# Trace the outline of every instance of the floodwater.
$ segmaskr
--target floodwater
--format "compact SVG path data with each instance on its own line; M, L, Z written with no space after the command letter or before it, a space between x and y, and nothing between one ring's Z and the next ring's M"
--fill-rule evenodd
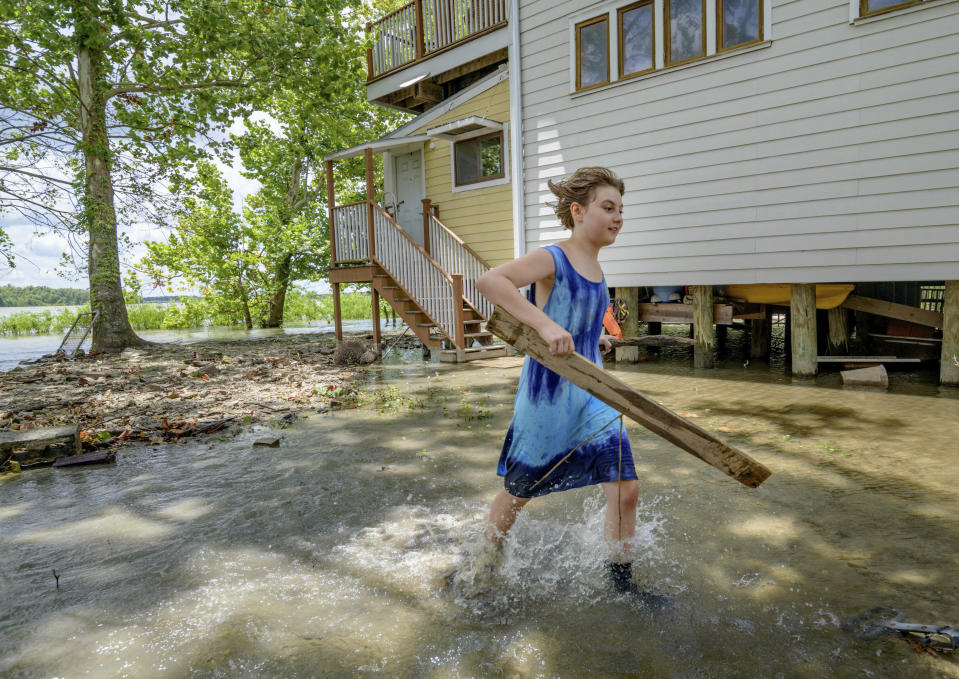
M334 328L332 323L317 321L290 325L282 328L263 329L259 328L248 330L244 328L218 327L209 327L180 330L142 330L136 332L141 338L154 342L186 344L203 341L230 341L259 338L279 334L333 332ZM36 359L44 355L56 352L63 340L63 335L36 335L0 336L0 372L11 370L24 360ZM372 331L372 320L361 320L343 321L343 328L347 331ZM84 349L90 350L90 339L84 343ZM29 309L44 309L43 306Z
M602 498L597 488L579 489L535 500L514 527L494 590L472 597L444 587L443 574L460 563L480 532L488 502L502 485L493 474L519 373L519 358L504 358L460 366L400 361L356 372L357 382L380 391L377 401L355 409L313 415L285 429L266 427L228 439L123 448L115 466L37 470L0 484L0 675L7 677L858 677L959 677L956 658L915 652L896 636L875 634L878 606L901 611L906 621L959 626L959 464L959 393L887 393L790 382L768 368L742 368L769 375L745 383L650 362L616 369L616 375L748 452L774 472L759 489L749 489L627 421L641 483L636 570L643 587L672 597L670 608L656 612L607 591L602 578ZM278 449L251 447L252 440L269 433L283 437Z

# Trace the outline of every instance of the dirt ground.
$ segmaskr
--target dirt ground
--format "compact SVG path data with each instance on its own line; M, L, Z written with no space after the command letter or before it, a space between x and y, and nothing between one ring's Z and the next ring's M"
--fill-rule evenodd
M163 442L235 428L259 421L294 420L300 412L355 407L358 399L352 365L373 361L371 334L347 333L338 352L333 333L280 335L239 341L208 341L186 345L156 344L115 354L88 355L75 361L49 356L0 374L0 432L79 423L84 449L91 450L137 441ZM384 332L384 342L392 350L414 349L420 345L415 336Z

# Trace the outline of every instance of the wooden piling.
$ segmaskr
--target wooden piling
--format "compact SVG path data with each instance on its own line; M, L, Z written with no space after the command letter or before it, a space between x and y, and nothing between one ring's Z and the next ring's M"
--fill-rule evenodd
M713 352L715 333L715 328L713 318L713 293L712 286L698 285L692 287L694 324L693 333L693 338L696 342L694 349L694 368L714 368Z
M829 355L845 355L848 353L850 334L849 327L848 310L840 306L828 310L828 351Z
M763 309L765 315L764 318L750 320L750 352L749 357L753 359L768 359L770 352L771 326L772 324L772 310L770 306L764 304Z
M335 332L335 337L338 341L343 339L342 320L340 298L340 283L332 283L333 304Z
M381 348L380 310L379 307L380 297L378 292L376 289L372 289L372 315L373 341L375 349L379 354Z
M817 355L816 306L816 289L814 284L791 284L790 317L791 323L790 342L792 349L792 372L794 376L807 377L816 375L818 367Z
M615 291L615 297L623 300L627 311L627 315L624 321L619 323L624 337L634 337L638 335L638 287L617 287ZM614 349L616 362L639 362L639 351L638 346L621 346Z
M959 386L959 280L945 281L945 292L943 302L942 350L941 357L940 384Z

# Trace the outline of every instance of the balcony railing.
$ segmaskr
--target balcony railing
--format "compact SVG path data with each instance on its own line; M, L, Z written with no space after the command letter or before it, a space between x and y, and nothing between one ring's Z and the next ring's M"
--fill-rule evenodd
M369 81L507 24L507 0L415 0L375 22L367 25L367 31L372 34L373 46L367 53Z

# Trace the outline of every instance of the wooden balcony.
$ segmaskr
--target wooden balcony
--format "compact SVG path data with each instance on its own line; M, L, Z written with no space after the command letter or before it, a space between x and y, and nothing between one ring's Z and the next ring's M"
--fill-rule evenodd
M415 0L366 27L372 47L367 50L368 88L370 100L416 112L424 110L441 101L445 96L444 85L483 69L493 68L506 60L505 41L496 42L494 38L483 38L507 26L507 0ZM449 55L433 64L444 63L429 74L412 78L410 82L397 82L383 91L383 81L392 75L445 53L457 57L450 60ZM458 48L481 38L473 50L465 49L461 56Z

